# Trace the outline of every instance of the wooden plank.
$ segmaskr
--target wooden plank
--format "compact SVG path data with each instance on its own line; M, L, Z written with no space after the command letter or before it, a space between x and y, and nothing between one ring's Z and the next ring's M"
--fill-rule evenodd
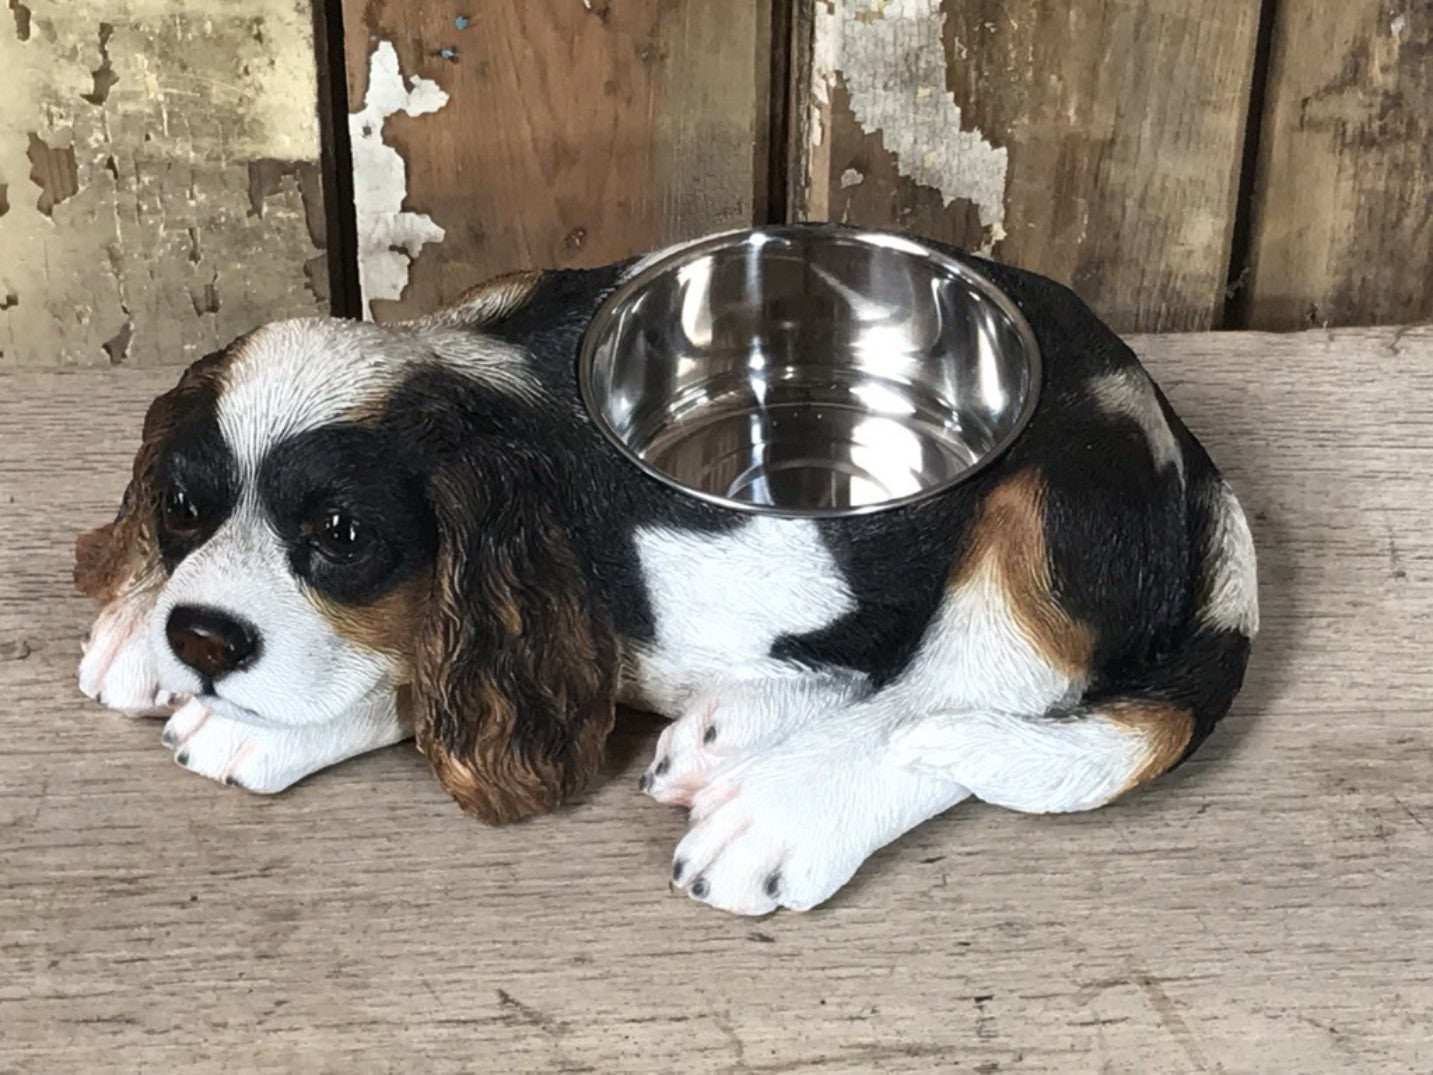
M807 105L794 135L795 215L910 231L966 246L1071 283L1108 320L1123 331L1212 328L1222 312L1259 3L1212 0L1044 0L1012 7L997 0L806 0L812 61L797 70Z
M1425 0L1356 0L1332 5L1313 0L1279 0L1273 35L1267 101L1259 154L1251 246L1247 324L1258 328L1287 329L1312 325L1395 324L1433 319L1433 6Z
M327 312L326 240L318 162L315 66L309 6L300 0L259 0L241 5L211 0L176 5L148 0L101 0L83 5L52 0L11 0L0 21L0 251L0 367L182 364L268 319Z
M485 277L517 267L595 265L718 228L747 225L765 213L770 26L770 0L735 5L686 0L634 4L613 0L515 0L461 6L344 0L351 112L356 115L353 137L360 254L365 293L373 313L385 319L428 310ZM419 92L414 116L380 100L411 100Z
M1424 489L1433 461L1433 330L1150 336L1133 343L1243 496L1260 550L1264 629L1237 709L1189 765L1136 797L1094 814L1037 818L966 803L888 848L826 909L750 922L666 895L668 859L684 820L636 793L656 727L628 721L603 784L560 815L495 830L462 818L405 745L337 767L272 800L222 788L179 770L158 742L158 725L104 714L78 697L72 676L91 607L68 588L71 536L114 509L144 406L174 375L112 371L0 374L0 689L7 731L0 781L0 1071L236 1072L681 1071L1249 1072L1382 1073L1433 1069L1426 1015L1433 1007L1433 791L1426 774L1433 743L1433 511Z

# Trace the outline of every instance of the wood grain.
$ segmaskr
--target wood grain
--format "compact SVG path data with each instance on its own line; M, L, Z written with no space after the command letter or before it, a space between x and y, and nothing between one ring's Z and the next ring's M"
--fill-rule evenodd
M910 0L899 5L863 0L810 0L798 30L814 37L810 62L797 65L795 78L806 80L791 150L797 182L792 207L795 215L910 231L993 253L998 258L1068 282L1122 331L1213 328L1222 312L1258 19L1258 4L1208 0L1039 0L1013 8L996 0ZM990 150L955 153L945 167L950 183L942 190L921 175L923 158L942 152L947 141L979 134ZM960 192L985 189L999 172L997 207ZM983 156L990 176L960 176L972 156Z
M1433 508L1425 492L1433 460L1433 330L1150 336L1133 341L1181 413L1224 468L1249 509L1260 552L1264 629L1237 709L1189 765L1112 809L1041 819L966 803L881 852L827 909L750 922L666 894L669 857L684 820L639 796L634 786L657 729L638 717L622 726L606 782L555 817L495 830L461 817L406 745L338 767L270 800L225 789L179 770L158 742L159 725L102 713L75 693L77 645L93 610L69 588L71 537L114 510L146 401L173 379L161 373L96 371L0 374L0 690L9 740L0 760L0 1070L20 1072L185 1070L194 1072L725 1071L1204 1072L1395 1073L1433 1070L1427 1015L1433 1008L1433 790L1426 776L1433 747Z
M428 215L447 235L421 248L400 301L372 304L380 320L426 311L486 277L517 268L595 265L719 228L748 225L765 212L770 26L770 0L736 5L693 0L630 4L621 0L531 0L458 6L378 0L344 0L351 111L365 99L370 55L385 40L396 46L403 76L431 79L449 95L449 102L431 114L389 117L382 135L408 166L405 206Z
M1409 323L1433 318L1433 6L1425 0L1357 0L1331 5L1314 0L1279 0L1273 33L1268 94L1259 155L1252 226L1247 325L1282 330L1317 325Z

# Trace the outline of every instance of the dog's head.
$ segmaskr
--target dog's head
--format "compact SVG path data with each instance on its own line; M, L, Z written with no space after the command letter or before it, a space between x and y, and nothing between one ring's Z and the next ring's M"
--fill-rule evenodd
M531 435L551 407L522 350L481 334L497 303L491 290L436 318L391 328L321 319L266 326L196 364L150 408L119 516L77 542L76 584L107 605L91 633L81 671L81 687L110 707L139 713L186 694L244 719L291 726L339 720L372 691L395 691L437 776L466 810L494 821L548 810L592 775L613 719L615 640L592 590L567 498L560 456Z

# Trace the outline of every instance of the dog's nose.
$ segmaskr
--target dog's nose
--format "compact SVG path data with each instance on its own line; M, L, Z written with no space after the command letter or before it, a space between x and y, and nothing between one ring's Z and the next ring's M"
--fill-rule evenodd
M259 637L255 629L237 618L211 608L181 604L172 610L166 623L166 633L171 648L179 660L208 680L214 680L253 663L259 653Z

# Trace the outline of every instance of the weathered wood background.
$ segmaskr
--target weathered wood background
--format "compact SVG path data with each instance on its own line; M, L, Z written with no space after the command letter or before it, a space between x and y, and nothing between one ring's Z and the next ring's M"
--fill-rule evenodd
M1249 324L1256 327L1284 329L1312 324L1403 323L1433 318L1433 4L1425 0L1346 0L1279 0L1273 33L1268 96L1255 176L1257 194L1251 213Z
M399 0L343 0L358 240L364 303L378 319L420 312L459 293L479 279L518 267L594 265L714 229L746 225L765 214L768 82L771 15L765 0L718 4L707 0L548 0L460 5Z
M943 4L938 0L903 0L887 4L840 0L832 6L815 2L808 87L795 129L796 215L908 230L965 245L1074 284L1117 328L1209 329L1222 312L1258 19L1258 5L1220 0L1044 0L1016 5L990 0Z
M0 365L177 364L262 319L329 307L340 312L390 319L433 307L482 277L522 265L590 265L718 228L792 218L827 218L944 238L1069 282L1121 331L1419 322L1433 316L1433 10L1426 0L1352 0L1332 7L1309 0L827 0L483 0L318 0L317 63L309 0L105 0L93 5L10 0L0 53L7 80L0 122Z
M0 21L0 367L185 364L265 319L327 310L329 302L311 13L306 0L188 0L93 0L9 0Z

